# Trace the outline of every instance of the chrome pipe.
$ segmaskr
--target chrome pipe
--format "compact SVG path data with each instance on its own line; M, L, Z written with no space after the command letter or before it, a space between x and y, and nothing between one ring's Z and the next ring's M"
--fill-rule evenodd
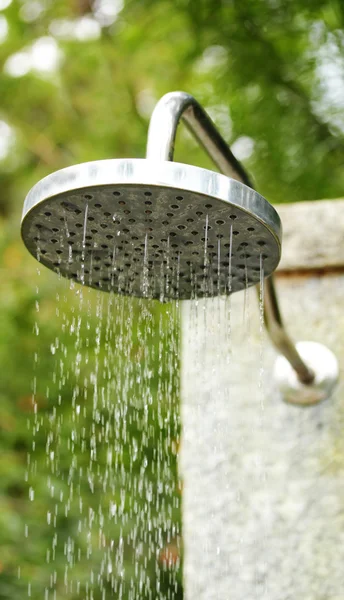
M264 322L269 336L275 347L288 361L296 373L300 382L307 385L313 383L315 375L311 369L305 364L298 351L294 343L289 336L285 329L279 306L277 294L273 276L270 276L265 280L263 293L264 303Z
M162 97L156 106L152 114L149 127L146 155L147 159L166 161L173 161L176 134L179 122L183 120L188 128L203 147L222 173L241 182L253 189L252 183L244 168L234 156L229 147L218 131L208 115L194 97L184 92L171 92ZM264 319L268 334L275 347L288 361L296 373L299 381L305 384L311 384L314 380L314 374L303 361L295 345L286 332L281 315L274 280L272 276L265 281L263 297L264 301Z

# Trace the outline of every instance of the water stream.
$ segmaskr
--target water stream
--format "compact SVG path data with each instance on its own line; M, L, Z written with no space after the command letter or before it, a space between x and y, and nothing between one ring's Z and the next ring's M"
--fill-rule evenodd
M158 598L175 599L180 597L181 532L180 527L180 484L177 472L177 455L180 435L179 400L179 321L177 304L161 304L148 299L140 299L96 292L61 279L56 297L55 334L47 349L39 346L37 361L49 352L48 386L33 377L34 413L32 420L32 449L29 454L27 477L32 511L40 513L40 523L33 519L25 534L34 542L36 535L44 538L45 553L39 559L48 564L49 580L36 573L28 583L28 597L49 599L63 598ZM39 335L39 312L34 332ZM48 573L42 563L42 575Z
M33 378L32 448L28 457L27 478L32 514L25 532L34 549L36 535L43 539L44 554L36 558L35 564L42 562L41 570L27 569L25 573L29 597L53 600L60 598L94 600L113 598L127 600L175 600L182 598L181 483L177 464L181 433L180 412L180 328L179 301L164 302L171 286L178 293L180 262L171 260L169 239L163 254L159 253L160 279L150 278L151 253L147 234L143 242L142 298L129 297L112 292L106 294L51 275L57 288L52 339L46 348L37 343L36 363L44 359L48 369L43 383ZM228 268L227 289L231 290L232 225L225 248L227 256L221 257L221 244L208 246L208 214L204 228L204 273L202 287L190 268L190 277L193 287L191 306L191 330L199 320L201 310L205 335L212 335L209 323L215 323L217 337L222 333L224 308L228 317L224 332L226 363L230 368L232 351L231 332L231 298L216 297L206 302L197 298L198 290L207 295L220 292L220 264L224 257ZM245 261L245 289L243 295L243 331L249 336L250 307L247 289L247 266ZM196 351L194 360L199 370L199 377L207 379L214 357L206 365ZM81 283L92 279L92 268L97 269L97 261L87 271L81 255ZM119 277L118 291L130 288L130 269ZM71 270L79 260L67 235ZM87 204L83 227L83 253L87 243ZM217 423L216 400L223 392L215 388L212 412ZM116 272L116 245L108 272ZM38 303L35 333L39 336L40 314ZM261 330L263 326L263 290L260 298ZM150 299L151 295L160 297L161 302ZM216 426L226 430L226 422ZM223 360L219 354L214 361Z

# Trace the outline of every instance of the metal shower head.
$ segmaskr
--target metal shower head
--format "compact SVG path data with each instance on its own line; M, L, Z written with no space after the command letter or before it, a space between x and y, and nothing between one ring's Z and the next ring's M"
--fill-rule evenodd
M22 224L23 240L31 254L47 267L78 282L98 289L127 295L144 296L163 299L184 299L230 293L258 283L262 267L265 277L274 271L279 261L281 228L279 218L273 207L254 190L236 180L211 171L184 164L146 159L121 159L90 162L63 169L45 178L33 187L25 200Z
M25 200L22 223L23 240L32 255L49 268L81 283L101 290L165 300L178 298L185 299L231 293L256 284L273 273L280 259L281 222L274 208L255 191L245 170L235 157L204 110L193 97L184 92L172 92L164 96L154 108L149 128L146 159L107 160L87 163L64 169L45 178L32 188ZM267 330L273 343L291 366L292 378L286 370L283 394L286 399L298 404L316 403L330 395L338 379L334 361L328 361L327 349L303 347L296 347L284 328L273 278L269 277L264 288L260 286ZM177 128L182 119L223 174L172 161Z

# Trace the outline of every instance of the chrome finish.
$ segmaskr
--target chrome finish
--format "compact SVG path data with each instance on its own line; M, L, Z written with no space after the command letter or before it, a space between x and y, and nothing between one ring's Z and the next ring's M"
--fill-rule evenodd
M303 384L297 376L296 372L286 358L280 355L276 361L274 371L274 377L283 398L286 402L303 406L307 406L316 404L330 397L338 381L339 373L338 363L336 357L327 347L319 343L307 341L303 341L296 344L297 351L302 358L304 362L315 375L313 381L307 384Z
M22 225L22 237L29 251L46 266L85 285L118 293L164 299L201 297L234 292L259 282L261 261L266 273L271 273L277 266L280 256L280 221L275 209L259 194L245 185L218 173L185 164L149 159L120 159L91 162L66 168L50 175L35 185L25 200Z
M119 293L164 299L201 297L234 292L259 282L261 265L265 276L270 276L279 262L281 229L279 217L273 207L255 191L245 170L236 159L204 110L193 97L183 92L173 92L163 97L154 109L149 128L146 160L132 159L97 161L64 169L45 178L30 191L25 201L22 224L22 237L30 252L46 266L83 284L107 291L113 290ZM267 281L263 295L266 326L273 343L290 363L300 381L309 386L316 376L286 333L280 314L274 282L271 276ZM175 135L181 118L224 175L200 168L173 162Z
M163 161L173 160L176 133L179 122L182 119L218 167L224 174L237 180L252 188L252 184L249 177L243 167L236 159L204 110L191 95L181 92L173 92L166 95L159 101L154 110L151 119L148 136L147 151L147 158ZM271 276L265 286L263 295L265 320L268 333L274 345L288 360L301 382L310 383L314 378L314 373L305 363L284 328L278 304L277 293ZM264 267L264 275L269 276Z
M314 373L307 363L305 363L297 348L290 338L284 327L282 318L278 303L277 294L272 277L268 277L264 283L264 320L268 333L276 348L286 359L292 366L300 382L304 384L311 384L314 379Z
M147 158L159 161L173 161L175 140L178 125L181 119L203 147L222 173L252 188L253 186L247 174L242 166L233 155L228 145L222 137L205 111L199 104L194 97L184 92L172 92L163 96L157 104L152 114L149 127L146 154Z

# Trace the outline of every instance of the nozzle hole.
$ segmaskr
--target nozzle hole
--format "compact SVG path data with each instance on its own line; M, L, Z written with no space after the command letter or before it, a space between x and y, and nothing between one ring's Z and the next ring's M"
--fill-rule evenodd
M66 201L62 201L64 202L61 202L61 206L70 212L74 212L76 214L80 214L82 211L74 204Z

